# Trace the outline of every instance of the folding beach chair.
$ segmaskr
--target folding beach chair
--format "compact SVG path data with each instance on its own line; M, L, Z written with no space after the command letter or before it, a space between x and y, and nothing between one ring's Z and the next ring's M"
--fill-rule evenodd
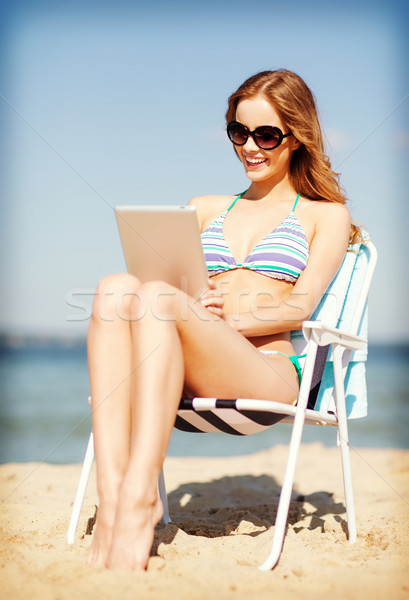
M349 452L347 417L356 418L366 415L365 365L367 346L367 298L377 258L376 248L367 238L362 244L354 244L347 253L337 274L310 320L303 324L302 332L292 332L293 345L297 354L306 353L301 384L297 404L293 406L271 401L252 399L227 399L205 398L181 399L174 427L187 432L221 432L236 435L246 435L259 432L279 422L293 423L286 469L279 501L270 555L259 569L270 570L277 564L282 550L294 479L296 465L304 424L336 426L338 443L341 451L348 529L349 544L356 541L356 526ZM73 543L94 455L93 436L91 432L67 534L68 544ZM163 522L170 522L163 471L158 482L160 496L164 509Z

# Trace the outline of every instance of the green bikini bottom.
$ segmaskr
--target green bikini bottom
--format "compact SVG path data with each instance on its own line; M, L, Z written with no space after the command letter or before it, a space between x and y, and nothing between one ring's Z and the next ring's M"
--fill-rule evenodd
M300 357L301 358L305 358L307 354L297 355L293 355L289 356L283 353L277 351L265 350L261 350L262 353L266 355L278 354L287 358L291 361L294 366L296 370L299 381L299 384L301 384L302 374L302 368L299 362Z

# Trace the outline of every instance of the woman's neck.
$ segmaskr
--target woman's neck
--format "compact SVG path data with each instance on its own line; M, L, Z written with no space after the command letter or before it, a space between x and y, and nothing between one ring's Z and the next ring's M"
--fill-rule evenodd
M275 202L281 201L286 198L292 198L296 192L290 184L288 177L285 177L284 179L278 182L271 182L270 180L262 181L252 181L245 195L248 199L259 200L268 199Z

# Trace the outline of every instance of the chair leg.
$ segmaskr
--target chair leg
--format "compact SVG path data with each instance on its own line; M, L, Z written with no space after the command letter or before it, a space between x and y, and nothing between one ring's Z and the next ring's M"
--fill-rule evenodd
M261 570L270 570L274 568L278 562L280 557L283 545L287 521L293 486L297 458L300 445L303 427L303 423L301 423L301 429L299 432L295 430L295 423L294 423L285 473L279 500L271 550L269 555L265 562L258 568Z
M333 361L338 425L338 438L341 451L342 465L348 528L348 540L351 545L356 541L357 534L352 482L352 477L350 461L349 442L344 387L342 369L342 352L340 346L333 347Z
M67 543L71 545L74 543L74 539L86 491L88 481L93 462L94 456L93 431L91 433L89 439L79 482L77 489L72 511L67 534Z
M345 433L341 433L341 427L339 430L340 446L342 463L345 499L347 516L348 530L348 542L351 544L355 543L357 536L357 530L354 503L351 468L350 461L349 444L345 437Z
M274 530L272 545L270 553L267 559L259 568L261 570L272 570L277 564L280 557L283 545L294 480L297 459L301 442L309 393L317 349L315 344L311 348L308 354L304 369L303 377L298 399L297 410L294 421L290 442L286 468L280 496Z
M167 495L165 484L163 469L162 468L158 481L159 495L162 502L163 508L163 513L162 520L166 526L168 524L172 521L171 520L169 513Z

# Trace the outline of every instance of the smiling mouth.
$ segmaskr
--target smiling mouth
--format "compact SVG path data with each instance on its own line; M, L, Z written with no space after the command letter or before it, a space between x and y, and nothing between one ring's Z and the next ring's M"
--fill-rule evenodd
M250 168L257 168L263 164L267 161L267 158L251 158L246 156L244 157L246 165Z

